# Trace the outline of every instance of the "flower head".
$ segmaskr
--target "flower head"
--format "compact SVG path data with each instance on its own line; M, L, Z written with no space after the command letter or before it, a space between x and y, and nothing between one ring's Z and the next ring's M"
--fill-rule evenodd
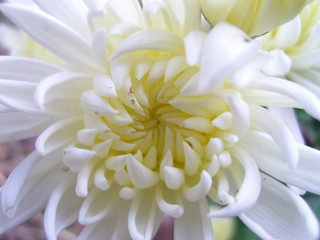
M47 49L67 63L60 65L37 60L18 57L1 57L0 73L1 124L4 130L0 140L5 141L37 135L36 150L17 167L1 190L1 233L45 208L45 229L49 239L56 239L59 232L77 219L85 226L78 239L152 239L159 226L163 213L175 218L175 239L212 239L212 230L206 196L224 207L210 215L214 217L240 216L262 238L287 238L301 234L311 239L318 235L318 224L311 210L298 195L274 179L320 194L316 159L320 153L314 149L298 144L290 130L267 110L265 106L301 107L316 118L320 118L319 99L299 85L277 77L288 71L289 67L286 61L278 68L270 70L275 61L271 53L260 50L260 41L250 39L243 31L227 23L219 23L212 30L203 22L197 1L142 1L142 7L135 1L127 0L102 2L84 1L68 1L58 2L37 0L35 5L28 7L17 4L3 4L0 9L22 29ZM40 202L35 205L34 201L41 192ZM290 209L278 208L284 204L291 205ZM275 223L270 219L276 217L282 220ZM293 226L295 231L282 231ZM17 118L16 122L8 121L13 117ZM273 177L260 173L259 169ZM265 217L261 220L257 211ZM61 9L68 9L65 14Z
M261 0L257 1L255 0L251 1L231 0L223 1L225 0L200 0L201 8L207 20L213 25L214 25L222 21L226 21L239 27L251 36L258 36L264 34L294 18L309 1L307 0Z

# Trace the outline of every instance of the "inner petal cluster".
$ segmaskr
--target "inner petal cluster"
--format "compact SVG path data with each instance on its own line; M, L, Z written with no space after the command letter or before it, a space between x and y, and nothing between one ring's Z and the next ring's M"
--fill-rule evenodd
M158 55L156 61L151 65L146 73L137 78L136 71L144 62L137 62L135 67L131 69L121 88L117 89L109 75L100 74L95 77L93 89L82 94L81 103L84 110L84 128L77 133L77 144L65 150L63 161L72 171L79 171L76 190L78 195L86 197L88 187L92 181L95 186L104 191L108 190L114 184L120 186L119 194L122 199L132 199L140 189L146 189L156 185L169 191L176 191L190 201L196 201L206 196L212 187L212 177L216 176L220 179L226 170L232 163L232 158L227 149L239 140L238 136L234 133L232 110L228 104L212 94L200 94L190 90L191 83L196 80L199 75L198 66L190 67L185 63L184 56L173 57L164 53ZM217 187L220 196L218 201L222 204L228 204L234 200L228 193L229 186Z

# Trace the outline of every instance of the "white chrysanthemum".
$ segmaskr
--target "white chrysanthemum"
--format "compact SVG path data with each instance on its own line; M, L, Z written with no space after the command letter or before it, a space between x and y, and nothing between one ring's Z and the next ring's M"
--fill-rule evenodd
M319 100L313 94L292 82L271 76L285 74L290 67L286 61L276 69L273 55L259 50L261 44L256 40L252 41L240 30L226 23L220 23L209 31L201 21L200 9L196 1L142 1L143 9L135 0L97 1L59 1L33 0L37 5L2 4L0 9L17 25L47 49L66 62L60 66L37 60L20 57L0 57L0 140L4 142L38 135L35 151L14 170L1 190L0 233L5 232L45 208L44 225L48 239L55 239L61 230L78 219L85 227L78 239L151 239L157 230L164 213L175 218L174 231L175 239L209 239L213 238L207 197L225 207L210 214L211 217L238 216L263 239L316 239L318 235L318 222L308 206L301 197L278 181L320 194L318 151L297 143L289 129L268 111L265 106L300 107L316 118L320 119Z
M266 33L287 22L295 17L302 9L306 5L314 0L199 0L203 13L207 20L213 25L214 25L222 21L226 21L242 29L250 36L258 36Z
M287 74L287 78L307 88L318 96L320 96L320 82L319 84L320 74L319 70L320 64L319 58L320 54L320 1L317 0L305 7L301 13L295 19L273 31L261 39L263 43L263 48L267 50L282 49L290 58L292 62L292 66L291 71Z

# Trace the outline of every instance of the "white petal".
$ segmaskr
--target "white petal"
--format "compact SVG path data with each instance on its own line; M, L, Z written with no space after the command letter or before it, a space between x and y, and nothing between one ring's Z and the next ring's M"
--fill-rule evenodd
M154 185L159 181L159 177L157 173L151 170L146 167L132 156L130 153L127 159L127 169L130 176L130 178L133 184L137 187L143 189L148 188Z
M260 196L258 201L251 209L240 215L241 220L259 236L263 239L318 239L319 235L319 227L318 222L312 211L305 201L300 196L289 189L282 184L263 174L262 177L262 187Z
M118 113L118 111L112 108L112 107L107 101L107 100L102 99L99 95L92 90L91 90L84 92L81 97L81 105L85 111L93 115L103 116L106 115L113 115Z
M174 239L177 240L186 240L184 239L193 240L205 239L208 240L213 240L213 234L211 220L207 216L209 209L208 204L206 199L202 199L202 200L195 202L184 201L185 210L183 215L179 218L175 219L174 228Z
M201 199L204 199L208 193L212 185L212 179L209 173L208 173L204 170L203 170L200 176L200 179L198 183L192 187L188 187L187 185L184 185L183 189L182 189L184 197L188 200L193 202L198 201Z
M48 118L34 115L31 115L19 112L8 112L4 113L0 113L0 143L32 137L40 134L43 130L49 126L50 122Z
M117 95L115 88L115 86L110 76L106 74L99 74L95 76L94 81L94 88L97 93L102 96L107 97L116 97Z
M95 55L99 60L103 65L106 60L106 51L107 39L107 35L105 29L101 28L99 29L97 29L94 33L92 43L92 50Z
M185 49L186 61L189 66L193 66L200 62L201 57L204 43L207 35L205 32L197 31L192 31L185 37L184 42Z
M250 109L247 103L238 95L234 95L229 97L229 103L232 111L233 123L233 128L236 134L240 137L244 135L249 130L250 124Z
M253 88L266 90L281 94L292 99L310 115L320 120L320 102L318 98L309 91L302 87L290 81L278 78L273 78L262 78L251 85Z
M45 0L33 0L41 9L58 19L79 33L85 38L89 40L91 39L91 33L87 21L87 14L89 9L87 7L82 1L71 1L53 2Z
M157 207L155 199L153 196L154 193L151 191L142 191L144 192L133 199L132 204L129 211L128 222L128 227L131 238L137 240L151 240L157 231L160 225L162 217L161 213Z
M270 76L280 76L280 77L285 75L290 71L292 63L291 64L291 59L285 54L283 50L280 50L276 49L270 52L270 53L273 57L273 59L271 61L267 62L265 66L263 66L262 71L264 73Z
M178 168L167 166L165 166L164 169L164 174L165 182L166 186L170 189L176 190L179 189L184 182L185 180L184 171Z
M26 182L26 189L23 189L19 195L17 200L16 205L12 210L10 214L14 214L14 218L10 219L5 216L1 210L0 213L0 235L11 229L17 226L33 216L43 210L53 190L57 183L63 179L63 175L59 175L60 168L58 171L54 171L53 172L51 168L51 172L46 171L43 175L48 174L44 178L43 176L36 180L31 182L29 181ZM0 191L0 198L1 196L1 189Z
M252 118L254 122L265 130L274 140L278 145L288 162L289 166L293 169L297 166L299 157L298 153L298 149L296 147L296 142L294 137L290 130L286 127L284 123L280 121L269 112L263 108L252 105L251 107L252 113Z
M96 152L90 150L74 147L69 147L65 149L64 148L64 152L62 160L65 165L67 165L72 172L76 172L80 169L83 164L93 157L96 153Z
M233 157L238 159L243 167L245 174L242 183L238 183L238 192L233 203L221 209L216 212L210 214L210 217L226 217L235 216L248 209L253 206L259 197L261 185L260 178L259 170L253 158L245 151L239 148L234 148L231 153Z
M66 179L59 184L53 191L51 195L45 210L44 217L44 226L47 237L49 240L53 240L57 239L58 234L64 229L76 221L78 215L79 209L83 200L77 196L74 191L75 183L75 175Z
M319 180L320 163L318 160L320 157L320 151L303 145L298 144L299 156L299 161L298 165L294 170L290 170L283 156L275 144L269 136L257 133L252 133L245 138L243 144L241 141L241 146L247 150L254 159L261 170L281 181L320 195L320 178Z
M33 101L33 94L36 87L36 83L30 82L19 81L11 80L4 80L0 79L0 103L11 108L19 111L28 112L34 113L39 111Z
M31 59L22 57L8 56L0 56L0 79L18 80L30 82L38 82L44 78L48 76L58 72L63 71L64 70L60 67L44 62L35 59Z
M176 55L180 55L184 53L183 44L182 40L176 35L170 32L156 29L150 29L146 30L143 30L136 32L128 37L122 42L120 44L112 54L111 57L111 61L122 55L131 52L139 50L148 50L161 51L172 54Z
M159 186L156 190L156 201L160 210L164 213L169 215L175 218L177 218L181 217L184 211L184 208L182 203L180 194L175 191L170 190L165 187L161 187Z
M118 205L114 206L114 211L109 214L103 219L99 221L95 224L88 225L83 229L78 237L78 240L97 239L105 239L107 235L109 240L126 240L130 238L128 231L127 222L129 207L130 202L115 198Z
M51 75L44 79L38 84L34 93L34 98L35 102L40 109L42 110L46 109L44 105L50 103L54 101L59 101L63 100L67 104L66 100L73 99L79 101L81 94L85 91L92 88L91 79L87 76L80 73L72 72L61 72Z
M187 174L191 176L195 175L198 171L200 167L201 161L200 157L196 151L187 143L184 140L183 145L184 152L185 158L185 170Z
M53 124L44 131L39 136L35 143L37 151L44 156L60 148L64 147L70 143L76 140L76 132L80 129L82 124L80 119L77 116L72 118L67 118L57 122Z
M5 212L9 211L10 208L12 208L23 185L30 172L34 166L41 158L41 156L35 151L32 153L17 166L10 175L6 182L6 184L2 192L2 211Z
M199 90L205 91L217 87L224 79L226 77L238 68L254 57L258 52L260 44L257 40L250 41L246 34L241 30L227 23L223 22L217 24L208 35L203 48L203 54L201 60L200 81L199 86Z
M275 36L276 46L280 49L287 49L294 46L298 41L301 35L301 19L299 15L292 20L285 24L284 24L278 28L276 33Z
M82 205L80 209L79 216L79 222L82 224L87 225L92 224L98 222L109 214L114 210L115 203L119 200L117 196L118 191L117 187L114 186L112 187L106 191L102 191L96 188L93 188L89 193ZM103 199L103 201L100 200Z
M103 70L103 68L94 56L88 43L75 31L49 15L29 8L8 4L2 4L1 7L2 12L19 27L39 43L52 52L63 59L78 66L87 71L94 72Z
M295 139L298 143L304 144L304 139L300 130L298 122L293 109L291 108L287 108L281 107L283 108L275 107L269 107L268 109L269 111L283 122L284 122L286 126L290 129Z

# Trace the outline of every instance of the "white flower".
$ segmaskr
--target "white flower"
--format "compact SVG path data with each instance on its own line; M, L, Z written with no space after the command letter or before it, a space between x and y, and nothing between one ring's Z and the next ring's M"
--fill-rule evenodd
M38 4L28 7L17 4L3 4L0 8L12 21L47 49L67 63L60 66L37 60L20 57L0 57L0 64L0 141L4 142L38 135L35 151L14 170L1 190L0 233L5 232L45 208L44 225L48 239L56 239L60 231L78 219L85 227L78 239L152 239L160 224L163 212L175 218L174 231L175 239L213 239L211 220L207 217L226 217L239 215L246 224L262 238L290 239L294 238L316 239L319 234L317 219L302 198L279 181L319 194L320 190L318 151L298 143L288 128L263 107L274 106L302 108L315 118L320 119L320 100L309 91L289 81L272 76L288 71L288 61L271 71L267 64L275 64L273 55L260 50L260 41L251 41L242 31L226 23L217 24L211 31L201 19L200 8L196 1L142 1L143 8L134 0L100 1L57 1L33 0ZM224 207L210 215L206 196Z
M287 22L292 19L301 11L304 6L314 0L249 0L245 1L241 0L200 0L200 4L204 15L209 22L214 25L222 21L226 21L242 29L250 36L258 36L266 33Z

